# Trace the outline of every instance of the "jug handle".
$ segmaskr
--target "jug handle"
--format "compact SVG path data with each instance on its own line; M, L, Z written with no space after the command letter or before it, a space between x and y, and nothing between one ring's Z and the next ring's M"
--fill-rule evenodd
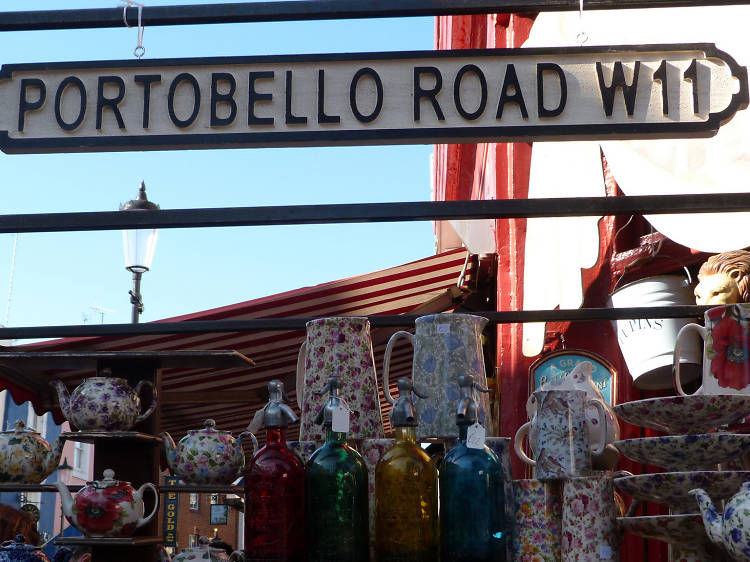
M607 441L608 424L606 412L602 403L597 400L588 400L588 404L592 405L597 409L600 422L600 446L596 449L591 451L591 455L601 455L604 451L606 447Z
M523 461L532 466L536 466L536 461L527 456L522 449L521 445L524 437L529 431L531 426L531 422L527 422L521 426L517 432L514 439L514 449L518 457Z
M414 348L414 335L405 331L398 331L392 335L387 344L384 356L383 379L383 389L386 400L392 405L393 405L395 401L390 392L389 385L389 378L390 360L393 348L398 340L398 339L403 338L407 339Z
M136 423L140 422L144 420L150 416L154 411L156 407L157 396L157 392L152 382L147 380L140 380L133 391L139 396L141 391L144 385L150 386L152 393L152 400L150 405L146 411L136 417Z
M255 456L259 448L259 445L256 437L253 432L249 431L242 431L238 437L241 443L241 441L248 437L252 440L253 446L253 452L251 458ZM242 471L240 469L240 476Z
M302 409L302 399L303 395L302 391L304 384L304 378L306 370L305 368L306 342L303 341L300 348L298 355L296 369L296 401L301 413Z
M144 525L150 521L153 516L157 513L159 505L159 495L157 490L155 486L151 483L144 483L137 491L137 493L142 499L145 489L149 489L153 492L155 499L155 504L151 512L147 517L141 518L137 521L136 526L138 528Z
M689 332L694 331L702 338L705 346L705 342L707 335L708 329L694 323L690 323L682 327L679 331L676 340L673 359L674 386L680 396L687 396L681 385L680 370L681 361L680 361L683 342L684 338L683 336Z

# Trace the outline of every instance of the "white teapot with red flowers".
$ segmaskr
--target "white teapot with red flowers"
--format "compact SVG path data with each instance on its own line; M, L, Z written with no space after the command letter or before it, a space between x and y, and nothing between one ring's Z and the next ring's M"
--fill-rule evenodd
M158 510L158 492L153 484L146 483L136 490L129 482L116 480L112 469L106 469L102 480L90 482L73 496L66 486L59 481L54 483L60 492L63 513L70 522L88 537L129 537L140 527L148 523ZM153 509L149 515L144 517L144 508L143 495L146 489L152 490L155 498Z
M229 485L243 474L245 462L245 455L242 443L245 438L251 438L253 445L253 456L258 448L257 438L249 431L242 432L236 440L229 431L220 431L215 428L215 421L207 418L204 429L190 431L176 444L167 431L161 434L169 467L174 475L186 483L200 485Z

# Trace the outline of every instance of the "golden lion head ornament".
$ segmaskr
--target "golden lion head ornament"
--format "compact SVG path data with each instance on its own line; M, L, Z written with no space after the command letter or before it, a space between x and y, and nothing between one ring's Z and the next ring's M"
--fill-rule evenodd
M721 253L710 257L701 267L698 274L699 282L694 291L697 305L718 305L750 302L750 252L743 250L735 250Z

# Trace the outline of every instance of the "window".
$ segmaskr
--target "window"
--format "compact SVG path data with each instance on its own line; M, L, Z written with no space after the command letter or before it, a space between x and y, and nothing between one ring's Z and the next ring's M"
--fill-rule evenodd
M73 463L73 468L72 475L77 478L88 480L90 476L89 473L89 461L91 448L91 444L78 442L74 442Z
M199 546L198 543L199 535L197 534L192 534L188 535L188 547L191 548ZM191 496L194 495L199 495L197 494L191 494Z
M189 509L193 511L198 511L199 509L200 503L200 495L197 493L190 493L189 496Z
M33 407L29 401L28 406L26 425L27 428L32 429L37 432L44 436L46 432L46 425L47 415L43 414L40 416L35 413Z

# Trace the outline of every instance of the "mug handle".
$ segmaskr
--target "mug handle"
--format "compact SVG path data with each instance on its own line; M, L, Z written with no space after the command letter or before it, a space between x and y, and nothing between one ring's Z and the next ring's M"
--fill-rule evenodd
M517 432L514 439L514 449L518 457L523 461L532 466L536 466L536 461L528 457L524 452L521 447L522 442L524 437L529 431L531 426L531 422L527 422L521 426Z
M159 505L159 495L155 486L151 483L145 483L137 490L137 494L142 498L144 493L146 489L150 489L153 493L155 497L155 504L153 509L149 515L143 518L138 519L135 527L139 528L149 522L153 516L157 513Z
M403 338L408 339L413 348L415 338L413 334L405 331L398 331L392 335L387 344L384 355L383 366L383 389L386 400L392 405L393 405L395 401L390 392L389 385L389 377L390 361L393 348L398 340L398 339Z
M152 382L148 380L140 380L136 386L134 391L138 396L144 385L148 385L151 389L152 393L152 400L150 405L146 411L136 417L136 424L144 420L150 416L154 411L156 407L157 396L157 392Z
M302 390L304 385L305 367L306 343L304 340L299 350L298 355L296 369L296 399L298 407L302 412L302 399L303 395Z
M682 387L680 375L680 361L684 335L694 330L704 341L704 347L707 334L707 329L695 323L690 323L682 327L678 333L674 350L673 361L674 385L679 395L683 396L687 396Z
M607 439L608 423L605 409L602 403L597 400L588 400L587 403L594 406L597 409L600 422L600 438L599 440L600 446L591 450L591 455L601 455L606 447L607 443Z

